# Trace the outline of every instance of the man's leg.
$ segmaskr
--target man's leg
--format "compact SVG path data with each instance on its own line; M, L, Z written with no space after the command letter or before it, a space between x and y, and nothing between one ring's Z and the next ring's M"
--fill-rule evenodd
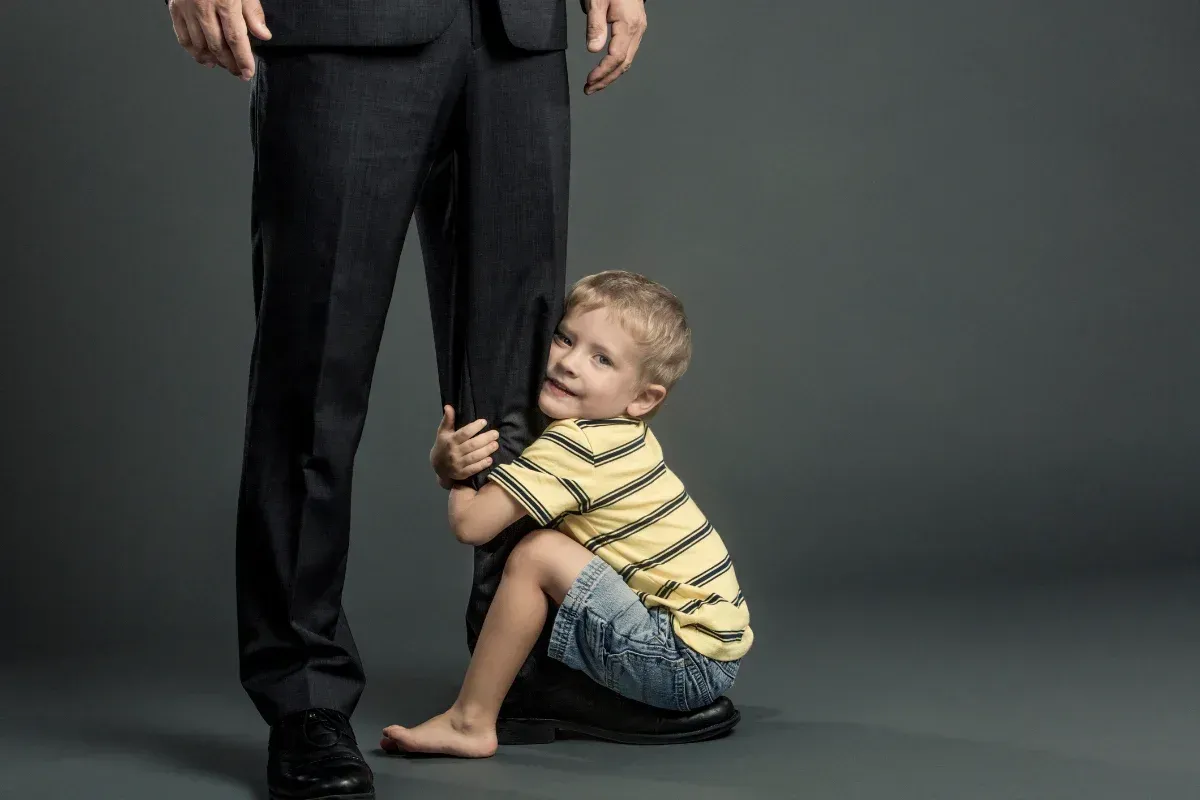
M533 53L517 50L506 42L494 0L469 0L475 49L463 103L457 111L456 138L448 139L431 173L417 212L431 305L442 403L453 405L460 425L482 417L501 434L494 463L507 463L518 455L546 426L536 405L554 328L561 314L564 297L569 171L569 88L564 52ZM527 517L475 551L474 579L466 615L469 647L473 649L511 548L537 524ZM521 672L526 677L536 661L549 662L541 645ZM486 471L473 478L476 488L485 482Z
M252 213L256 331L252 353L237 536L237 586L241 681L261 715L272 726L293 712L322 707L351 715L363 690L364 675L341 601L348 553L353 462L363 429L374 368L404 236L434 149L462 84L465 28L457 22L441 39L425 47L408 50L312 51L265 50L259 55L251 105L254 158Z
M417 214L426 267L443 404L454 405L459 425L484 417L500 434L500 449L493 455L496 465L513 460L544 428L546 421L535 407L554 329L562 312L565 287L569 174L569 91L565 53L521 51L507 42L494 0L465 0L472 12L474 50L464 102L457 111L461 136L447 142L429 177ZM530 731L528 741L551 741L559 730L575 730L618 741L647 742L690 741L737 722L736 709L724 698L710 708L692 712L669 712L629 700L548 657L550 622L519 672L501 715L509 731ZM527 517L475 551L474 579L467 613L468 645L473 649L512 547L537 524ZM488 471L473 476L472 485L482 486ZM505 733L500 744L518 742Z

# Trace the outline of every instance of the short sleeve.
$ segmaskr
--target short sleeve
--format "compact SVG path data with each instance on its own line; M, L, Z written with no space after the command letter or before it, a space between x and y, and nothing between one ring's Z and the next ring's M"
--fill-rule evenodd
M541 526L549 526L566 514L583 512L587 508L588 499L583 487L594 468L593 456L586 436L578 426L567 420L555 420L514 462L494 467L487 478L507 490Z

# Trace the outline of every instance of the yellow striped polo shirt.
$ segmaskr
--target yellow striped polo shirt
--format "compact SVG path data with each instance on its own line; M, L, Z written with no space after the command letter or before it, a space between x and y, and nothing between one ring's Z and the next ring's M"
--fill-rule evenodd
M695 651L719 661L740 659L749 649L753 639L748 608L724 542L675 475L665 464L659 443L643 421L627 417L594 420L574 419L556 420L512 463L495 467L488 478L507 490L539 524L571 536L609 564L647 607L664 606L672 612L674 629L681 640Z

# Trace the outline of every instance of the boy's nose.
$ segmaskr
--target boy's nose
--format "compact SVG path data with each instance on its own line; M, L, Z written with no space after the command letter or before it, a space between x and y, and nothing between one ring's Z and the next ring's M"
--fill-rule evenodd
M577 374L572 353L559 360L559 368L565 373L573 377Z

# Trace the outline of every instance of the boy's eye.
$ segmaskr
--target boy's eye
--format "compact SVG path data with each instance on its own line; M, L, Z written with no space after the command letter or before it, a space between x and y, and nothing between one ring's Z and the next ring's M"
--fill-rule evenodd
M554 337L555 338L565 343L569 343L569 341L565 334L561 332L555 332Z
M601 354L597 356L601 364L607 366L612 366L612 362L608 357Z

